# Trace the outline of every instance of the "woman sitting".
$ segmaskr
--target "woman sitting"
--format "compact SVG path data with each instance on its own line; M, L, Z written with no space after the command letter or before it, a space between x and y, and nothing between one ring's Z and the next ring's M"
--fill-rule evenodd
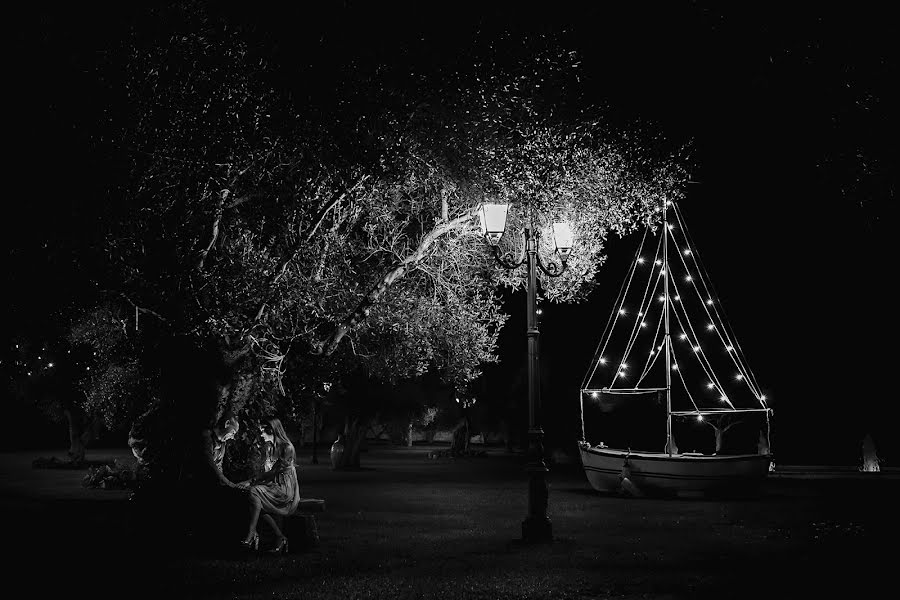
M300 500L299 484L295 464L295 450L279 419L269 417L260 428L261 434L266 444L266 455L263 475L238 485L249 489L250 517L248 532L242 544L248 548L257 549L259 537L256 528L260 517L270 525L275 533L276 543L271 553L288 552L288 541L275 521L273 515L289 516L296 510Z

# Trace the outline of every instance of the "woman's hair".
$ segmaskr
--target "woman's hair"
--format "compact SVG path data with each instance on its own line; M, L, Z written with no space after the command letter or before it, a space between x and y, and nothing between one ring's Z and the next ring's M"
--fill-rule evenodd
M266 419L267 424L271 427L274 440L274 444L276 448L276 455L280 455L282 452L279 448L285 444L292 444L279 418L274 417L270 417Z

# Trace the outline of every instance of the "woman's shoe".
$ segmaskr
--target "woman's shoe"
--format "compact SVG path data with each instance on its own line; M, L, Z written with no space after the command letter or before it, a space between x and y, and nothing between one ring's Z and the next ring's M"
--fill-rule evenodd
M244 547L248 549L254 550L258 550L259 542L259 537L258 533L254 533L250 539L241 541L240 544Z
M269 553L273 554L284 553L284 554L288 553L288 539L285 537L281 537L278 541L273 549L269 550Z

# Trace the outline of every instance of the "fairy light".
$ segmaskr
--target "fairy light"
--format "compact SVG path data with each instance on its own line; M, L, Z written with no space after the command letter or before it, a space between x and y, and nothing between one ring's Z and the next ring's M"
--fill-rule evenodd
M706 304L708 305L712 305L713 304L713 300L710 298L706 300Z
M672 370L677 370L678 368L678 367L677 363L676 363L672 365Z
M651 348L649 351L649 355L652 356L655 352L655 350Z
M710 331L715 329L715 326L711 323L707 325L707 330L711 330Z
M55 364L51 362L47 364L47 366L48 368L52 368L54 365Z
M637 260L638 263L640 264L644 264L645 260L643 257L639 257Z
M655 264L658 265L662 265L662 260L658 259L656 261L655 259Z
M700 346L698 345L693 347L693 351L696 353L700 351Z
M715 385L711 382L709 382L706 387L709 389L714 389L715 387Z
M661 268L660 273L661 276L666 274L666 270Z
M674 225L672 224L668 224L668 228L670 231L674 229Z
M666 295L660 295L658 299L661 302L665 302L666 297L664 296Z
M693 280L692 276L689 275L685 277L685 279L687 282L691 282Z
M736 379L738 380L742 380L743 378L743 374L739 373L736 375Z
M765 395L761 395L760 398L761 401L765 401L766 400L766 396Z
M645 314L641 311L640 310L637 314L639 315L637 316L642 316Z
M679 337L682 340L686 340L687 338L688 337L686 333L681 333Z
M681 300L680 295L676 295L674 298L675 301L679 301Z
M720 397L720 401L725 402L729 401L725 395L721 395Z
M595 398L599 397L599 393L597 391L593 391L592 393L591 391L591 397Z
M625 309L624 308L620 308L619 310L619 314L621 315L625 315L626 313Z
M704 420L703 415L698 413L696 418L698 422L699 421L703 421Z
M602 356L599 360L600 363L602 364L606 364L607 360L603 357Z
M647 325L645 321L642 321L641 323L641 327L646 327Z
M691 255L691 250L689 249L685 249L683 252L683 254L687 256Z
M625 369L629 367L628 366L627 363L622 362L620 366L621 369Z
M725 347L728 352L732 352L734 350L732 346L730 345Z

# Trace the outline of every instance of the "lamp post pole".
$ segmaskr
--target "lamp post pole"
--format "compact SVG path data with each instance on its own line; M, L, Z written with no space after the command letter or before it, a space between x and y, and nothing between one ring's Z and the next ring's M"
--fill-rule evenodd
M498 244L505 230L509 204L484 203L480 208L480 224L482 233L492 248L496 261L506 269L516 269L525 262L527 273L527 334L528 350L527 359L528 381L529 439L526 470L529 476L528 499L528 513L522 524L522 537L524 542L547 542L553 539L551 522L547 514L549 490L546 480L548 469L544 460L543 431L540 424L541 401L540 396L539 332L537 316L536 295L538 268L549 277L558 277L565 271L569 254L572 247L572 232L567 223L553 222L553 239L560 261L560 265L551 260L544 264L539 253L539 235L535 230L532 209L527 206L523 233L524 241L522 252L516 259L511 253L502 254Z
M536 292L537 244L529 222L525 228L527 272L528 281L527 290L528 399L529 409L529 437L527 470L529 477L528 500L528 514L522 524L522 539L527 542L542 542L552 540L552 525L547 513L549 491L546 479L547 467L544 461L543 432L540 423L540 375L539 352L539 331L537 319Z

